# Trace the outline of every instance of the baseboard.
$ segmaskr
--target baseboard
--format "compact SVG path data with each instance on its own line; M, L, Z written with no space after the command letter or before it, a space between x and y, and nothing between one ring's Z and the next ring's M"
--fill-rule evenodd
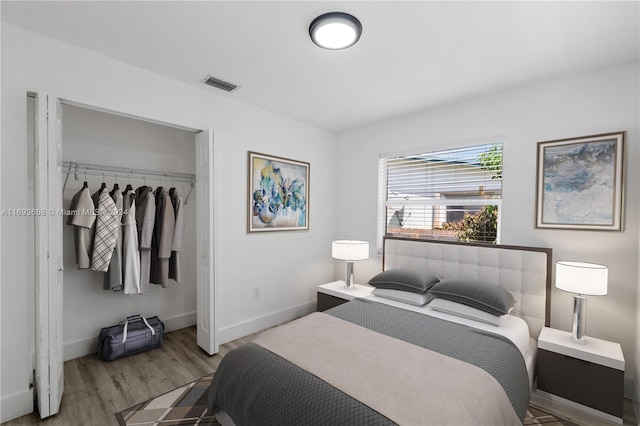
M636 417L638 420L640 417L640 380L634 380L633 391L631 399L633 402L633 406L635 411Z
M218 336L219 344L223 344L234 340L263 330L270 327L275 326L313 312L316 310L316 301L299 305L259 317L253 318L230 326L224 327L218 329Z
M197 311L192 311L194 312L190 312L167 318L161 318L165 326L165 332L173 331L196 325L197 321Z
M1 423L32 413L34 410L34 403L33 390L30 389L26 391L7 396L3 395L0 401L0 423Z
M96 353L98 348L97 341L97 333L96 335L67 342L64 343L63 353L65 361ZM196 324L196 320L197 316L195 311L166 318L161 318L165 326L165 332L177 330L191 326Z
M630 399L635 400L634 396L635 390L635 385L634 381L632 377L625 377L624 380L624 397Z

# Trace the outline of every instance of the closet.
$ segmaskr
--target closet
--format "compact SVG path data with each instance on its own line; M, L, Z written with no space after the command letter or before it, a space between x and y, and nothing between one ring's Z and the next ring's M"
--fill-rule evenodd
M123 191L128 184L135 189L142 186L170 188L175 187L184 199L189 195L184 211L185 226L180 258L182 276L180 284L170 279L167 288L150 284L147 295L125 295L122 291L103 290L104 273L78 268L75 258L73 226L63 223L64 287L63 291L64 347L64 361L95 352L97 332L101 327L116 323L130 315L139 313L145 316L158 315L168 330L195 324L196 298L196 253L195 214L198 200L189 183L181 178L195 173L195 154L194 133L156 124L63 104L62 109L63 122L62 133L63 207L68 210L72 198L87 181L91 195L96 193L104 182L109 192L117 184ZM155 174L127 173L127 168L135 170L150 170ZM168 172L177 172L178 181L172 176ZM168 176L158 176L166 171Z
M36 252L35 292L36 342L36 387L41 413L45 417L57 412L63 389L63 361L93 353L97 350L97 335L101 327L114 324L133 314L158 315L168 331L198 324L198 343L209 355L217 351L214 328L213 196L212 173L213 146L211 130L197 131L109 112L44 95L38 93L35 97L35 208L57 213L35 218ZM148 295L125 295L122 291L104 290L103 285L104 273L78 268L76 261L73 226L68 225L64 211L69 208L72 198L86 182L92 194L104 184L110 192L116 183L122 191L129 185L135 189L141 186L175 188L186 202L183 208L185 225L180 254L180 281L169 279L167 288L150 283ZM48 392L50 401L44 401L49 387L58 388ZM44 168L47 163L56 166Z

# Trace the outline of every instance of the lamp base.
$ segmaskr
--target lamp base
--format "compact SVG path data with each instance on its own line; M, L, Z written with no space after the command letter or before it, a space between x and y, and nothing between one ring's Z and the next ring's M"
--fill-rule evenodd
M571 338L571 339L574 343L583 344L587 344L588 342L588 341L586 337L587 336L583 336L579 339L578 339L572 335Z
M574 295L574 308L572 326L572 331L571 340L576 343L581 344L587 344L586 331L586 297L579 295Z
M355 288L353 280L353 270L354 262L352 261L346 261L345 280L345 288L350 289L351 289Z

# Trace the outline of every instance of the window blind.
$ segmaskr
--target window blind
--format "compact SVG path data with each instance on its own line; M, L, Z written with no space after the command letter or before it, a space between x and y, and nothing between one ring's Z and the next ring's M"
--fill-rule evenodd
M379 166L378 248L382 248L382 235L394 235L415 238L425 238L494 243L498 241L499 218L502 190L502 160L503 142L498 142L458 148L396 156L380 156Z

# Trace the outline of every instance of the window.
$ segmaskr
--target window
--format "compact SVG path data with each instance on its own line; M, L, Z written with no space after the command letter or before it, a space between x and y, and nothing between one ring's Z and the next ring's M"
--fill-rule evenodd
M378 248L382 249L382 236L387 235L415 238L436 239L494 244L499 241L499 213L501 205L503 142L478 145L405 155L381 155L379 161L379 177Z

